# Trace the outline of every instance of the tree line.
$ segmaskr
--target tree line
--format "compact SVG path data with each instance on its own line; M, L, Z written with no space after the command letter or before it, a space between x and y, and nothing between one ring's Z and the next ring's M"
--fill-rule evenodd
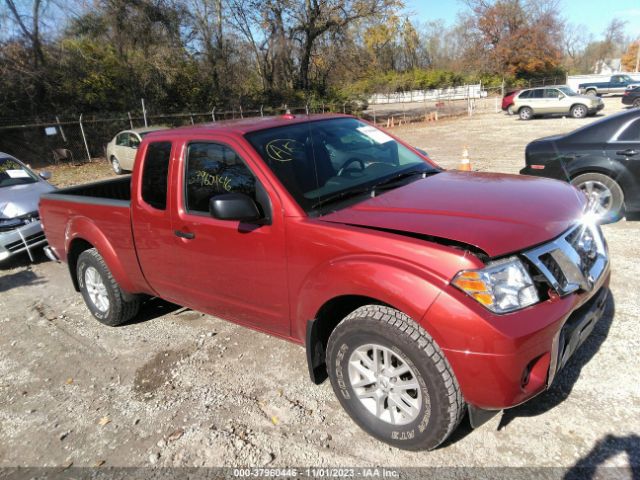
M632 69L638 45L625 36L625 21L613 20L599 39L582 27L563 20L558 0L468 0L454 25L427 18L416 18L397 0L0 0L0 118L36 118L53 114L121 112L134 108L143 97L156 112L170 112L217 107L272 105L353 99L377 92L436 87L480 80L487 84L517 84L531 78L589 72L597 62L621 55Z

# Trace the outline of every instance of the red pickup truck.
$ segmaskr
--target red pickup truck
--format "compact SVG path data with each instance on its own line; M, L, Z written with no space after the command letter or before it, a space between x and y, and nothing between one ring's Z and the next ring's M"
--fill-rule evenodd
M132 176L63 189L41 196L40 212L52 256L68 263L72 280L95 318L110 326L133 318L145 296L158 297L305 345L311 379L317 384L329 377L339 401L359 426L380 440L407 450L432 449L445 440L468 411L472 425L476 427L501 410L520 404L546 389L603 315L610 274L607 247L599 227L583 215L585 200L576 189L560 181L498 174L445 171L420 152L373 126L350 116L286 116L246 120L150 133L140 146Z

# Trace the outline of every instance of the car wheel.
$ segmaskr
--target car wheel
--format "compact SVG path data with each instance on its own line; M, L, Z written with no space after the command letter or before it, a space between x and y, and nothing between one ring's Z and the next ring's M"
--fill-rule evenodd
M137 314L141 303L140 297L124 294L111 274L102 257L95 248L83 251L79 256L77 264L77 276L79 287L85 302L94 317L105 325L114 326L121 324L131 319Z
M632 105L632 106L636 108L640 108L640 98L636 98L638 99L635 99Z
M531 108L529 107L521 107L519 111L519 116L521 120L530 120L533 116L533 112Z
M604 222L611 222L619 219L624 205L624 194L622 189L618 183L610 177L606 175L598 173L588 173L579 175L571 180L571 184L583 192L587 198L588 204L588 211L591 212Z
M585 105L579 104L572 106L570 112L572 117L575 118L584 118L586 117L588 113L588 109Z
M466 410L459 386L450 366L439 347L427 332L406 315L392 308L378 305L368 305L359 308L343 319L330 335L327 348L328 373L335 393L343 407L355 422L365 431L376 438L393 446L408 450L433 449L445 440L457 426Z
M515 113L513 104L510 104L507 109L507 113L510 115L514 115Z
M589 89L586 91L586 95L594 96L598 96L597 94L597 90L593 89Z
M118 160L115 156L111 156L111 162L112 168L116 175L120 175L124 172Z

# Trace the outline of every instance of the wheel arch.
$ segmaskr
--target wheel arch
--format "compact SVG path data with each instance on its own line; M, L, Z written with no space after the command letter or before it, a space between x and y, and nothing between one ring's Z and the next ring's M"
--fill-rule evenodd
M66 253L67 251L67 261L74 287L78 292L79 288L76 269L78 257L84 251L90 248L96 248L98 252L103 258L106 265L123 292L130 293L139 293L128 273L122 260L109 240L95 224L91 220L86 217L75 217L68 225L66 230L65 237L67 240Z
M74 238L70 243L67 249L67 262L73 286L76 291L80 291L79 281L77 275L77 262L81 253L95 247L89 242L82 238Z
M360 295L342 295L329 300L322 305L313 319L307 321L305 342L307 361L310 377L313 383L321 385L328 377L325 360L328 341L331 334L337 326L348 314L365 305L383 305L393 307L374 298Z

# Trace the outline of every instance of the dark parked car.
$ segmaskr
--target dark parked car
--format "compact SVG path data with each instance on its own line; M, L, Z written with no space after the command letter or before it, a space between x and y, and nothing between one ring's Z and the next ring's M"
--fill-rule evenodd
M625 92L622 98L622 103L626 105L630 105L636 108L640 108L640 87L636 87L632 89Z
M531 142L525 149L526 167L519 173L569 181L587 195L593 212L604 220L615 220L624 212L640 211L640 110L634 109L612 115L567 134L543 138Z

